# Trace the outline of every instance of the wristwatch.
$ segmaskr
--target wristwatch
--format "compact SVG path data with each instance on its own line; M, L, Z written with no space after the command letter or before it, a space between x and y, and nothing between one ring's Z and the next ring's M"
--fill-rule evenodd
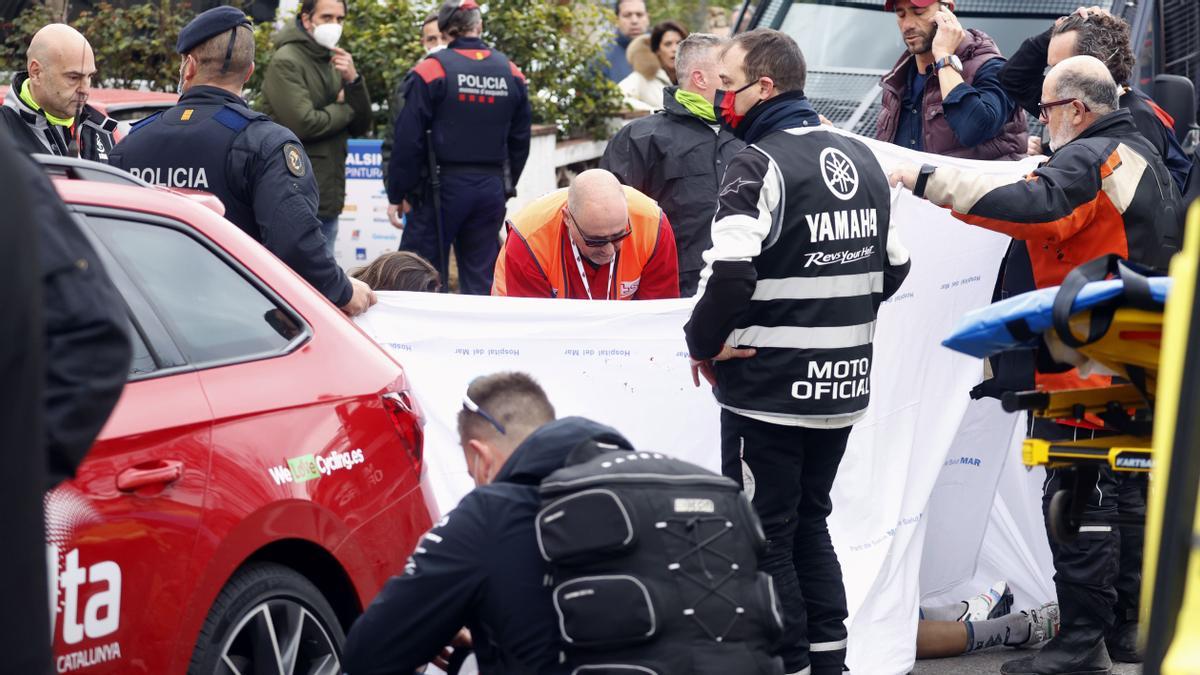
M915 197L924 198L924 194L929 177L933 174L937 167L929 164L924 164L920 169L914 184L912 192Z
M938 59L935 63L935 71L940 71L941 68L948 66L961 75L963 74L963 65L959 57L954 54L949 55L949 56Z

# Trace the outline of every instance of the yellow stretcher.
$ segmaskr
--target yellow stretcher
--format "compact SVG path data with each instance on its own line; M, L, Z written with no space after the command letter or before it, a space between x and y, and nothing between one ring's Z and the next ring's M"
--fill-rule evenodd
M1037 417L1075 423L1101 421L1108 434L1084 440L1062 442L1031 438L1024 442L1022 457L1025 465L1063 468L1079 464L1106 465L1115 471L1148 472L1152 465L1151 437L1155 388L1157 383L1158 361L1162 332L1162 313L1122 307L1114 313L1111 327L1099 340L1076 349L1066 357L1076 361L1089 360L1125 380L1106 387L1053 391L1032 391L1006 394L1001 404L1010 412L1026 410ZM1071 318L1072 329L1085 329L1091 319L1089 310ZM1063 353L1066 347L1047 334L1051 350Z

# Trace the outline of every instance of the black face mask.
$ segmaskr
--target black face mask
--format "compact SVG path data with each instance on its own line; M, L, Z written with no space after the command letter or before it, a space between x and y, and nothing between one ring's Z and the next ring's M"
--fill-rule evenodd
M730 91L720 89L714 90L714 107L720 125L735 136L740 138L739 127L744 134L745 129L742 124L749 111L745 114L739 116L735 111L735 100L737 95L759 82L753 81L736 90Z

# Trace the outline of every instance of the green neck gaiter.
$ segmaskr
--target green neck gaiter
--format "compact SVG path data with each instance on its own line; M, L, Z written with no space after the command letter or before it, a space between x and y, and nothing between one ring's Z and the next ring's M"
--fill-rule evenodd
M29 106L34 109L42 112L50 123L58 126L71 127L74 122L74 118L63 118L55 117L47 111L42 110L41 106L37 104L32 97L30 89L30 82L27 78L22 84L19 94L20 99Z
M716 115L712 104L699 94L681 89L678 89L675 94L676 100L690 112L701 119L711 123L716 123Z

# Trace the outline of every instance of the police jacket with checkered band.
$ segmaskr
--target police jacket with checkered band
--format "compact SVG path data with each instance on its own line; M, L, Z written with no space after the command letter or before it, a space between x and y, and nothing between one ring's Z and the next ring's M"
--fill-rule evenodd
M390 203L398 204L407 196L418 192L428 177L428 130L437 164L442 172L473 173L501 175L506 167L512 186L516 184L528 157L531 133L531 110L525 78L518 67L478 38L458 37L446 48L420 61L406 77L402 87L403 106L395 120L394 142L388 168L387 189Z
M716 362L716 395L723 408L758 420L787 425L834 428L851 425L863 416L869 399L876 315L881 302L893 295L909 270L909 255L890 228L890 192L884 172L868 147L854 136L818 123L815 113L801 94L761 102L742 123L751 125L745 136L750 145L733 159L725 174L712 230L713 247L704 254L700 299L685 330L693 359L713 359L725 345L756 349L754 357Z

